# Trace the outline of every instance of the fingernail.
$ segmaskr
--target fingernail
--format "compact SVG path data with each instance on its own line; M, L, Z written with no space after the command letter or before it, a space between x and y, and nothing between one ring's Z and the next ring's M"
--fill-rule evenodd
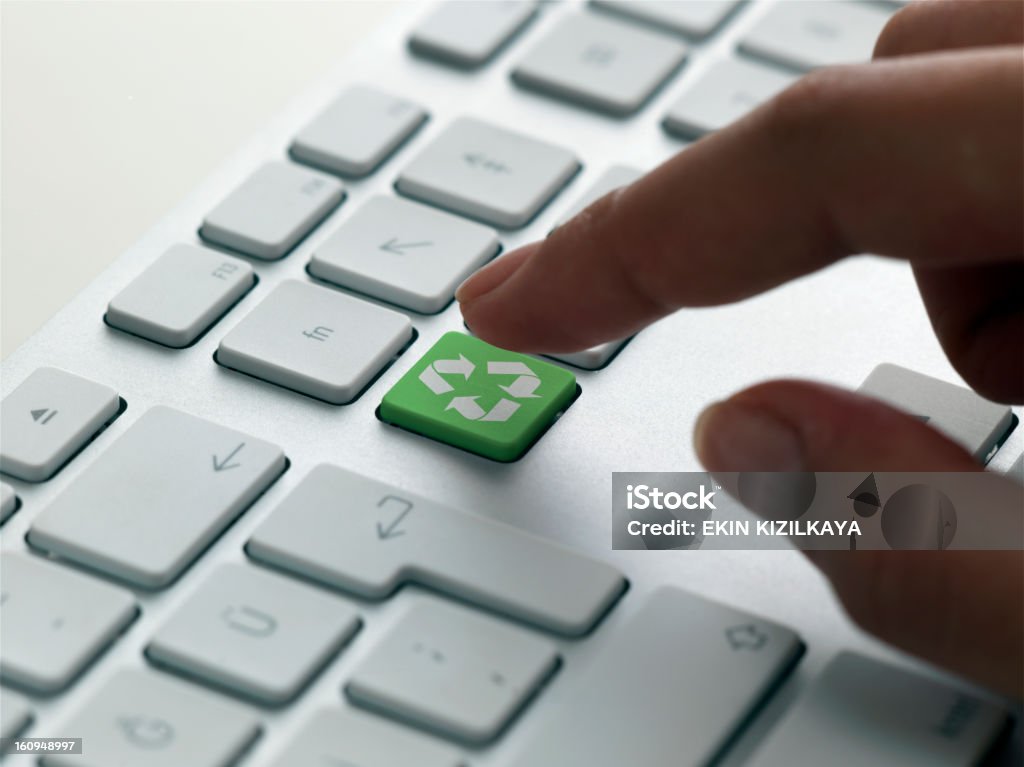
M532 255L539 243L533 243L506 254L480 269L464 281L455 291L455 298L461 305L475 300L492 291L516 273L519 269Z
M711 405L699 415L694 432L694 444L698 457L709 471L720 471L800 472L806 470L800 436L793 427L770 412L746 403L725 401Z

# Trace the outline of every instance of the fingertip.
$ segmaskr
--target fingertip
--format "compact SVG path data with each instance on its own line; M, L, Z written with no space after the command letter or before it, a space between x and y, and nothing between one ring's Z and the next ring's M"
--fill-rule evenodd
M700 461L711 471L760 471L799 472L806 468L800 436L796 430L769 409L752 407L734 399L713 404L704 410L698 418L694 431L694 446Z
M464 306L490 293L515 273L536 251L540 243L531 243L496 259L479 269L462 282L456 290L454 296L460 305Z

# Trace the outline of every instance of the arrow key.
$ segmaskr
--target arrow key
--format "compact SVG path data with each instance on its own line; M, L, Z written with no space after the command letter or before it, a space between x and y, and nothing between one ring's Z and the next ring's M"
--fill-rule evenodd
M0 431L4 434L0 449L0 471L26 481L42 481L50 478L76 453L84 447L118 413L120 402L117 392L108 387L55 368L44 367L36 370L4 400L0 414Z
M145 412L125 433L73 480L35 520L27 536L31 545L145 588L160 588L172 582L285 469L285 457L279 447L226 427L160 405Z
M437 313L452 300L456 286L477 268L496 255L501 246L493 229L407 200L379 195L369 200L316 250L309 265L309 271L313 276L421 313Z

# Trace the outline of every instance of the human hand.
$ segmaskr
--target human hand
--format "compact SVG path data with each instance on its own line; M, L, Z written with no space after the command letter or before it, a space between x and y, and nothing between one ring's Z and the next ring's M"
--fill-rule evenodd
M814 72L743 120L692 145L639 181L600 200L545 239L512 252L472 276L456 293L468 326L481 338L507 349L549 353L573 351L629 335L679 308L722 304L749 297L849 255L865 252L909 260L938 340L958 372L983 396L1003 402L1024 402L1024 5L1018 0L934 0L913 4L895 15L878 40L873 63ZM811 557L829 578L847 610L861 626L902 648L1020 698L1024 677L1024 556L1020 551L990 552L819 552ZM971 471L980 469L967 452L913 417L863 397L816 383L777 381L753 386L709 407L699 418L694 436L697 453L710 471Z

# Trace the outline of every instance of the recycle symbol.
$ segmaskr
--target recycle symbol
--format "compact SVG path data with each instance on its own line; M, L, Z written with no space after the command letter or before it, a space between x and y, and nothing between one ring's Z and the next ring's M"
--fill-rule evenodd
M520 403L516 399L536 398L540 396L534 393L540 384L540 379L525 363L518 361L487 361L487 374L493 376L517 376L507 384L498 384L498 388L514 399L503 397L486 412L477 401L480 395L468 396L453 396L444 410L454 410L467 420L490 422L505 422L519 409ZM467 382L477 366L461 353L457 359L435 360L420 373L419 378L435 395L444 395L456 390L442 375L461 375Z

